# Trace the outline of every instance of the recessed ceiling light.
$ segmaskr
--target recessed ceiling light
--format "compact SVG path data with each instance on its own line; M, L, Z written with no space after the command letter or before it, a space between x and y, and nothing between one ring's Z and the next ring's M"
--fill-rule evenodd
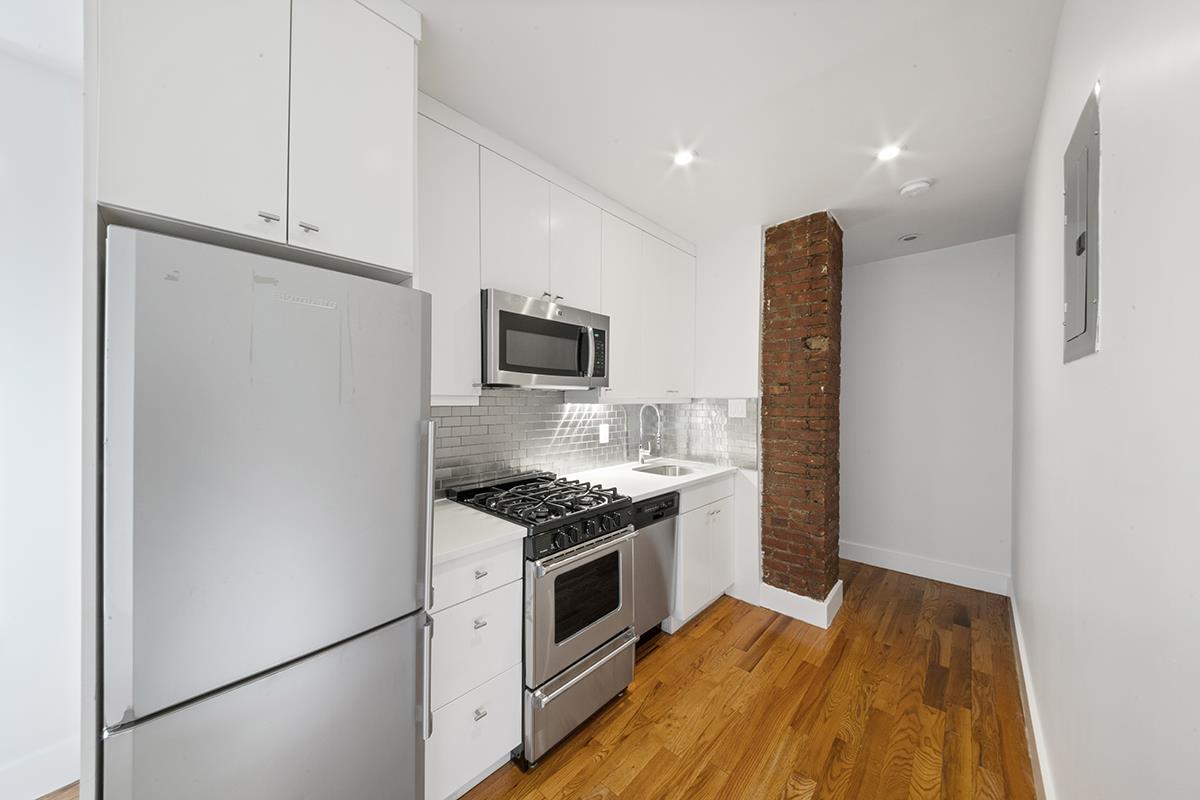
M889 161L894 159L901 154L902 148L898 145L893 144L884 147L877 152L876 156L879 161Z
M910 199L927 193L933 187L933 180L928 178L919 178L905 183L899 187L899 193L903 198Z
M906 243L915 241L919 238L919 234L915 233L910 233L902 235L898 239L898 241Z
M684 149L676 152L673 159L676 166L686 166L693 162L696 154L690 150Z

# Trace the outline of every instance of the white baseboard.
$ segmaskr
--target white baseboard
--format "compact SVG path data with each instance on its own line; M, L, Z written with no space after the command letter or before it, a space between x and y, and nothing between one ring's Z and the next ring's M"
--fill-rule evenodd
M1033 678L1028 659L1026 645L1015 595L1010 602L1016 639L1015 645L1020 662L1033 741L1037 762L1034 766L1040 774L1044 800L1056 800L1057 796L1054 787L1049 758L1046 748L1046 740L1042 725Z
M842 558L913 575L1006 596L1010 595L1011 581L1009 575L966 565L911 554L889 549L847 541L843 539L840 543L839 553Z
M760 590L760 606L815 626L827 629L832 623L842 604L843 594L843 582L839 579L823 601L802 596L764 583Z
M80 768L80 744L78 736L70 738L0 766L0 798L37 798L78 780Z

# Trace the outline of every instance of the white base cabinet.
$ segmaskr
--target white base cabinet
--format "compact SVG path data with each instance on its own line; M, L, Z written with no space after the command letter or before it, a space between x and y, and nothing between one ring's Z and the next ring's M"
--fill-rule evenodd
M444 800L460 796L502 763L521 742L523 599L523 542L517 540L462 558L434 565L433 578L434 595L431 680L432 734L425 744L426 800Z
M510 752L520 744L522 687L522 667L517 664L481 686L435 711L433 717L433 735L426 743L426 800L444 800L460 796L485 777L498 762L507 761Z
M723 481L716 485L693 490L702 495L696 499L704 504L696 506L685 493L681 499L681 508L684 512L678 517L676 538L675 593L671 619L663 627L670 634L722 595L734 583L734 505L732 481ZM715 493L727 494L717 499L712 498Z

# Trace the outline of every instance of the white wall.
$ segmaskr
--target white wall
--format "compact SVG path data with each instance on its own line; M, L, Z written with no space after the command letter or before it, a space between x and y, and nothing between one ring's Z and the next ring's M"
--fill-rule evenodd
M6 109L0 116L0 710L0 798L33 798L76 779L79 768L80 687L80 478L82 158L82 103L80 78L50 69L45 60L0 49L0 93Z
M845 268L843 276L840 532L842 557L999 593L1007 592L1011 547L1012 364L1014 236L1005 237Z
M757 224L744 224L729 227L697 242L696 317L696 357L695 396L703 398L740 398L757 397L759 393L759 358L762 243L762 226Z
M1200 164L1196 157L1200 126L1200 4L1192 0L1067 0L1027 184L1018 237L1015 400L1014 584L1029 682L1033 691L1042 758L1060 798L1194 798L1200 778L1200 578L1200 467L1200 357L1196 350L1197 299L1200 295L1196 237ZM1101 91L1101 352L1070 364L1062 364L1063 154L1087 95L1098 78Z

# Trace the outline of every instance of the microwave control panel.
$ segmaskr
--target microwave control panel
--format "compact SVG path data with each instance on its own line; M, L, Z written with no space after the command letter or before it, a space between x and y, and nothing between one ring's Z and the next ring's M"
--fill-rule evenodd
M606 377L606 331L593 329L592 333L595 358L594 364L593 377Z

